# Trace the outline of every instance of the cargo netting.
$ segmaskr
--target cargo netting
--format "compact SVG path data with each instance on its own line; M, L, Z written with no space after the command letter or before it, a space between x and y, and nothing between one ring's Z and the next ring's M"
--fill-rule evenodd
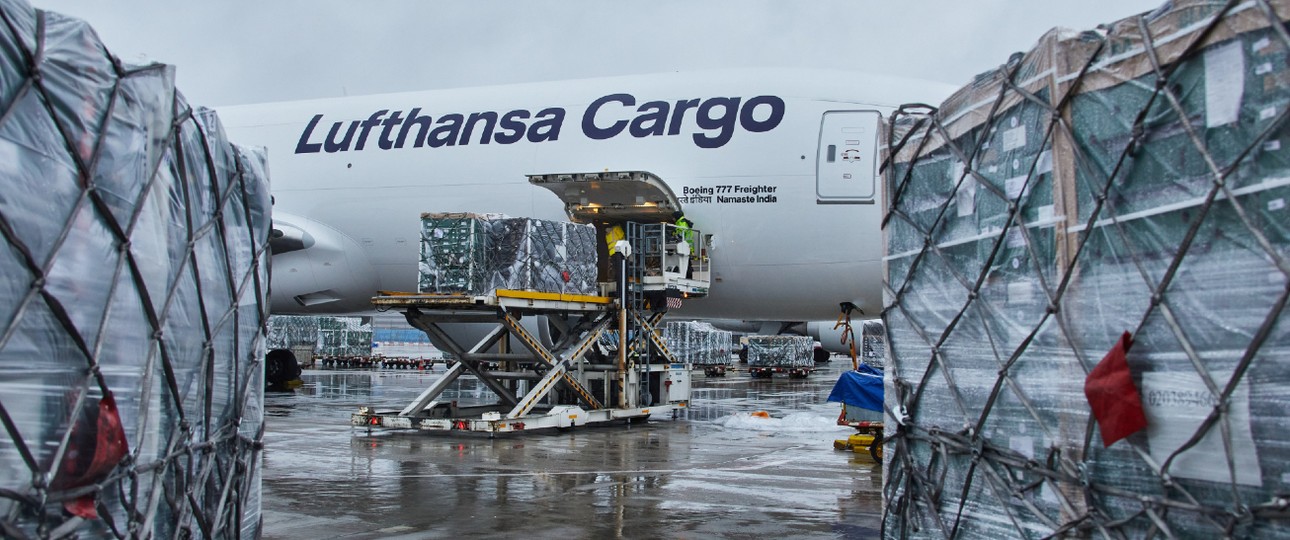
M421 253L419 268L419 292L487 294L497 289L504 289L587 295L596 292L596 263L597 235L593 226L559 221L511 217L498 214L452 213L427 213L422 215Z
M0 538L97 538L258 537L260 530L260 451L263 434L264 323L267 314L269 198L264 152L230 146L213 111L191 108L174 88L174 68L160 64L129 66L112 56L85 22L34 9L21 0L0 0L0 236L5 246L0 254L0 430Z
M885 136L886 321L889 338L884 536L949 538L1144 537L1290 537L1290 421L1290 320L1283 316L1290 284L1290 151L1286 122L1290 105L1290 1L1184 1L1085 32L1053 30L1028 52L977 78L936 108L911 104L892 114ZM1107 397L1104 385L1111 379L1123 393Z
M787 368L802 367L814 367L813 344L812 338L804 336L780 335L772 336L747 336L748 367L783 367Z
M731 365L732 361L732 332L717 329L709 323L694 321L669 321L664 328L664 339L668 349L676 359L697 366Z

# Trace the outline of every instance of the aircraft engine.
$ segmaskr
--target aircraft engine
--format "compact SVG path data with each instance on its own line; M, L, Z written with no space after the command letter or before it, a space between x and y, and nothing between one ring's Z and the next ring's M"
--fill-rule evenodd
M366 251L355 240L320 222L276 211L273 217L271 276L271 309L274 314L328 314L371 311L370 299L379 288L379 280L376 270L365 255Z

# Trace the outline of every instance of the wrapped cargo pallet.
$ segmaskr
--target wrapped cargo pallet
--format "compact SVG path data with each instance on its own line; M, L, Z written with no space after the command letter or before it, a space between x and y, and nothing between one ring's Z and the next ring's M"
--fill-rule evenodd
M371 356L373 333L370 323L364 323L361 317L295 316L276 315L268 318L268 331L267 348L272 349L286 349L305 345L309 346L313 354L321 356ZM297 360L303 363L307 359L299 358Z
M536 290L551 291L541 286L549 284L540 278L539 262L554 265L555 245L563 238L557 222L508 217L495 220L489 225L489 268L491 279L491 289Z
M863 321L862 326L860 354L863 362L879 369L884 368L887 349L886 340L886 328L881 320L876 319Z
M0 463L0 535L7 538L190 537L257 537L259 532L264 332L267 304L270 203L264 153L230 146L213 111L191 108L174 88L174 69L166 65L127 66L111 55L86 23L35 9L20 0L0 0L0 223L2 282L0 289Z
M422 217L422 236L419 266L419 291L447 293L480 293L489 290L487 263L488 216L469 213L424 213Z
M783 335L769 336L747 336L748 356L748 364L749 368L758 367L808 368L814 367L813 350L813 341L810 337L802 336Z
M1290 289L1290 158L1286 122L1290 105L1290 38L1285 29L1290 1L1227 2L1186 0L1088 32L1052 31L1033 49L958 91L937 109L906 107L894 114L886 129L884 228L888 346L887 430L889 459L883 527L886 537L1277 537L1288 536L1290 424L1283 410L1290 404L1290 318L1283 316Z
M422 215L422 226L419 292L485 294L497 289L523 290L571 294L593 294L596 289L596 232L593 226L558 221L511 217L498 214L447 213L428 213Z
M318 319L319 331L319 342L316 349L317 354L325 356L370 356L372 352L373 331L370 323L364 323L362 318L356 317L322 317Z
M266 330L266 348L271 349L288 349L302 345L317 346L319 339L319 324L316 317L308 316L275 315L268 318Z
M732 340L730 332L716 329L709 323L693 321L669 321L664 328L664 339L669 350L676 359L697 366L731 365Z

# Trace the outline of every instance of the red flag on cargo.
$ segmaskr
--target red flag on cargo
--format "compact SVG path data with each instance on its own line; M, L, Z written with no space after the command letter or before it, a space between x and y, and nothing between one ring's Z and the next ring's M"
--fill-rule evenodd
M73 427L68 442L68 447L60 468L50 486L56 490L69 490L94 484L104 479L129 451L122 423L112 394L108 391L96 405L87 402ZM71 513L86 519L97 518L94 493L64 503L65 508Z
M1126 359L1126 355L1132 344L1132 336L1126 331L1111 350L1089 374L1086 380L1084 390L1094 416L1097 421L1106 447L1146 427L1147 423L1142 405L1140 394L1132 379Z

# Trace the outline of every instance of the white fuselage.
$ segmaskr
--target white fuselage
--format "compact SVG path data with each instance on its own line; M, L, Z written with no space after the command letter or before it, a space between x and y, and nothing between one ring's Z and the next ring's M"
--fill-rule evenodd
M275 221L299 228L316 240L309 249L274 256L271 307L276 313L341 313L367 310L377 290L416 290L420 214L424 212L482 212L567 220L562 202L549 191L529 184L526 175L637 170L653 172L670 186L696 228L713 235L711 296L684 304L682 316L787 321L819 320L836 317L839 302L850 301L872 315L881 309L880 240L881 189L874 183L873 134L857 134L865 161L855 163L860 199L836 195L837 181L817 177L825 157L821 119L830 111L886 111L901 103L937 98L945 92L935 85L845 72L774 70L655 75L392 94L223 108L218 111L232 141L268 147Z

